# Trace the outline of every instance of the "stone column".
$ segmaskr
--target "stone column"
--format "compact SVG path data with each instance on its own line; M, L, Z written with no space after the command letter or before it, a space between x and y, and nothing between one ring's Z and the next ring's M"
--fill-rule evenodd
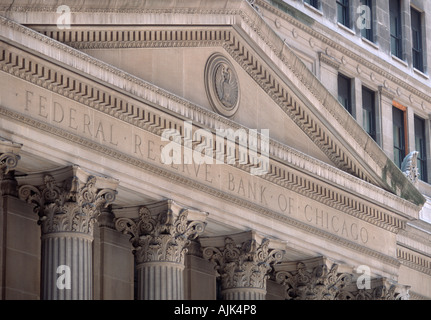
M410 298L409 289L410 291L410 286L402 285L383 277L384 278L375 278L370 281L369 288L359 289L356 286L350 293L350 298L353 300L409 300Z
M18 194L17 189L18 191L17 185L18 186L17 182L15 178L15 171L13 170L17 165L20 156L11 152L6 153L0 153L0 190L2 196L12 196L16 197Z
M223 300L264 300L266 296L266 281L273 264L281 261L284 251L277 249L269 249L270 245L275 242L262 237L251 231L227 237L201 238L201 244L203 248L203 256L216 264L216 268L221 278L221 292Z
M91 175L76 166L71 166L44 174L29 175L23 179L26 183L19 188L19 197L24 200L35 205L34 212L38 214L42 233L42 243L41 298L47 300L85 300L93 298L93 274L92 255L93 227L100 213L101 208L113 202L115 198L118 181L108 178Z
M339 266L336 264L331 264L325 257L319 257L314 259L310 259L302 262L291 262L277 265L277 269L275 273L275 277L276 281L285 287L285 300L347 300L352 298L346 288L352 283L353 275L348 273L339 272Z
M8 265L11 265L10 261L6 261L9 259L10 233L8 228L11 211L11 204L17 196L17 182L15 178L15 169L20 158L18 154L22 146L13 142L0 138L0 271L0 300L9 299L6 288L11 286L7 282L8 276L17 268L7 268Z
M115 223L117 230L131 235L130 240L134 248L138 277L138 300L184 300L184 284L183 273L185 266L185 255L190 242L203 232L206 226L205 221L207 213L181 207L172 200L165 200L149 205L143 206L138 209L139 218L129 218L125 217L117 218Z

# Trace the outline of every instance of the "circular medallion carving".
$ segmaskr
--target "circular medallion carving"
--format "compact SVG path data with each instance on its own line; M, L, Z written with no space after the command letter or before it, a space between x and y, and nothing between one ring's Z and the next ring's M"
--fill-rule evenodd
M238 78L233 66L228 59L218 53L214 53L208 60L205 69L205 87L208 98L212 107L223 116L230 117L234 115L238 109L240 95Z

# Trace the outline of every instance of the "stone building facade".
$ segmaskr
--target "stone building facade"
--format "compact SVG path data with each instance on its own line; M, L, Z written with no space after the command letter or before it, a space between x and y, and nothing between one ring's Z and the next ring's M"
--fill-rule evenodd
M129 299L162 300L173 299L362 300L431 299L431 186L430 125L431 95L428 68L431 63L430 22L431 4L424 0L379 1L225 0L152 1L83 1L73 4L45 1L0 3L0 178L1 183L0 236L0 299Z

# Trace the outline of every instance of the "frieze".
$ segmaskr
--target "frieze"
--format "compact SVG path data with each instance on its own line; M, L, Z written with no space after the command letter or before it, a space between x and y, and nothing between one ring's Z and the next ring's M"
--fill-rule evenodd
M91 150L124 162L142 169L161 177L168 179L175 183L193 188L197 191L210 194L222 200L230 203L250 210L268 218L276 220L312 234L350 249L377 259L394 266L399 266L398 260L390 257L375 250L370 249L363 245L359 245L323 230L290 217L268 209L249 201L240 198L227 192L222 191L211 186L205 185L193 178L186 177L181 174L170 171L169 168L162 168L148 162L115 150L111 148L92 141L88 139L51 126L0 107L0 114L5 117L21 122L58 137L75 143L86 149ZM193 170L193 175L202 172L209 172L206 170ZM210 178L203 173L203 180Z
M324 137L316 137L314 128L316 125L312 119L306 119L309 121L305 123L298 122L299 126L308 134L311 135L312 140L317 142L320 148L340 167L360 178L369 182L369 178L364 171L359 168L352 159L349 159L341 147L332 142L331 138L327 137L323 130L320 132ZM254 71L263 67L256 59L253 63L257 63L257 69L251 61L243 61L244 58L253 59L253 56L248 52L236 53L236 49L232 50L230 42L234 43L234 48L239 47L245 50L242 45L237 45L232 34L226 38L223 47L237 60L256 82L259 83L264 90L269 92L274 91L275 86L280 90L271 93L270 95L276 102L280 104L279 97L284 95L277 81L264 71L265 78L262 78L262 75L256 75ZM295 118L296 110L292 111L283 106L286 104L281 104L282 109L290 116ZM305 83L304 75L301 71L294 74ZM357 135L353 135L359 144L363 146L364 142ZM374 161L378 162L380 167L384 167L384 163L379 163L380 159L371 155ZM338 120L339 115L337 111L330 113ZM313 86L306 82L307 89L313 90ZM99 46L104 47L103 42L99 42ZM321 104L325 102L325 99L320 99ZM224 33L225 37L231 33ZM286 58L281 60L287 62ZM182 41L182 43L187 43L187 41ZM314 130L309 130L311 126ZM313 124L309 125L310 120ZM168 43L167 40L162 43ZM242 15L245 19L247 16ZM270 77L269 81L266 77ZM300 113L304 113L303 109ZM136 41L131 41L134 42L136 45ZM149 42L155 44L151 41Z
M119 76L124 77L131 81L133 83L139 83L139 85L156 93L167 97L173 101L182 105L179 110L176 106L174 106L175 112L179 112L185 116L184 106L190 107L194 105L187 102L185 103L178 97L168 94L163 90L151 87L151 85L144 83L138 79L119 70L110 66L107 66L99 60L92 61L92 58L79 52L67 47L62 49L60 44L54 41L53 45L58 48L66 51L75 56L80 57L84 60L110 71ZM333 159L336 163L339 159L344 167L346 164L345 154L340 150L340 146L335 145L337 150L329 150L325 149L325 145L321 145L322 149L329 151L334 157ZM379 162L378 158L376 158L374 154L369 155L378 163L380 167L384 166L385 164ZM34 37L43 37L44 42L50 43L50 39L39 34L37 36L31 35ZM187 112L187 116L193 116L199 113L206 112L201 110L198 112ZM347 167L352 166L351 159L347 159ZM354 167L352 172L356 175L359 174ZM221 119L221 118L216 121L226 122L226 119ZM390 175L386 171L386 177L390 179ZM196 117L196 121L201 121L202 118ZM278 99L275 95L271 94L272 98ZM14 25L9 20L6 24ZM199 108L193 106L193 110L198 110ZM247 53L245 56L253 58ZM213 117L210 113L205 115ZM139 94L134 90L133 94ZM308 130L307 126L301 126ZM31 33L27 28L25 31ZM271 92L272 88L269 88L269 92ZM235 126L235 124L230 123L230 125ZM19 26L18 29L25 27ZM268 83L273 83L273 80ZM324 141L328 140L322 138Z
M101 115L95 111L85 110L83 106L72 106L69 102L61 101L60 97L49 99L47 95L34 92L26 89L24 92L16 95L22 100L23 113L31 113L36 117L42 120L48 121L55 125L72 132L76 132L100 143L105 143L110 147L120 149L117 151L128 152L140 156L145 152L140 149L148 146L142 145L145 139L141 139L139 134L134 135L130 133L130 127L122 123L115 124L109 121L101 121ZM347 198L342 198L338 204L331 200L331 194L318 187L314 182L310 184L309 179L302 178L297 181L296 175L288 174L282 169L272 165L270 173L265 178L278 184L283 187L291 188L317 200L321 199L328 205L335 205L335 209L347 209L343 203L348 206L352 206L353 211L345 210L346 211L363 218L373 221L373 215L378 219L382 219L382 227L397 228L403 227L397 219L387 219L379 213L367 210L366 206L359 206ZM159 135L162 128L156 123L164 123L164 121L158 121L152 125L147 120L142 128ZM395 223L394 227L390 227L391 223ZM326 200L322 198L325 194ZM123 134L129 132L127 136ZM365 214L361 216L361 212Z
M70 79L63 77L43 83L48 84L47 88L57 93L62 94L78 102L86 104L91 107L118 117L120 119L159 135L164 128L162 124L167 122L162 119L163 115L161 114L146 112L139 107L116 98L85 84L81 84L78 80ZM105 126L100 122L95 121L93 132L89 129L90 123L90 116L85 112L77 113L76 108L71 108L67 107L67 111L63 111L67 103L62 104L52 100L52 110L50 116L54 124L68 125L66 129L78 130L74 115L78 114L85 119L80 121L83 128L79 129L83 133L88 133L91 137L100 138L104 141L108 141L111 145L115 146L119 143L111 125ZM47 96L34 94L32 91L26 91L23 95L23 104L27 110L30 104L38 104L37 116L47 119L48 115L46 108L47 100ZM287 148L273 141L270 144L271 156L282 157L283 160L295 158L291 156L296 153L289 149L290 156L283 156L279 151ZM365 213L364 218L371 218L373 221L373 216L385 222L390 222L395 221L395 228L403 227L399 224L397 219L387 219L380 214L369 217L370 211L360 209L357 216L360 216L360 212ZM2 59L6 62L4 70L16 74L16 67L10 62L17 60L11 56L4 53ZM309 192L303 188L308 188L306 180L303 180L304 185L295 187L295 191L302 192L318 200L320 192ZM27 78L27 73L21 70L17 75L33 83L41 85L38 81L32 81L36 79L40 80L40 77ZM295 155L300 157L297 163L301 169L304 165L303 160L310 161L299 153ZM277 179L277 182L285 186L287 182L293 182L280 175L281 179ZM275 175L271 172L266 178L272 180L280 174ZM319 167L326 166L322 163L316 161L315 165ZM49 69L45 68L40 68L37 70L44 70L46 74ZM330 199L321 199L331 205ZM353 178L347 175L344 177L350 180ZM278 150L271 147L277 144ZM135 149L138 141L134 141ZM25 62L30 66L30 61ZM133 139L129 138L129 142ZM66 87L69 85L70 89ZM356 212L356 210L349 212Z
M63 130L66 128L53 128L52 125L59 125L54 122L54 118L58 122L63 122L62 125L66 125L70 129L75 130L76 126L73 121L67 120L60 121L61 116L60 106L70 106L70 102L65 102L57 101L58 104L54 107L54 103L51 103L51 108L55 108L57 108L56 118L54 115L54 109L52 109L50 115L47 113L47 109L43 106L47 103L46 96L43 94L39 96L35 91L32 97L27 97L31 100L33 98L38 98L33 101L37 107L37 104L39 104L36 116L42 121L49 116L51 117L53 123L48 124L25 117L12 112L6 112L8 115L32 125L37 126L43 130L52 132L55 134L72 139L77 142L89 146L93 149L105 153L109 153L113 155L113 157L120 159L124 161L129 161L137 165L142 165L142 162L133 157L131 158L119 150L114 149L119 145L120 145L114 130L123 131L116 127L109 124L106 126L104 122L100 121L99 122L95 122L93 131L91 132L93 136L87 136L86 138L81 136L72 134ZM116 113L112 114L112 110L110 108L103 104L105 100L102 99L101 101L93 101L94 104L92 105L94 108L99 107L101 112L109 112L116 117ZM321 230L312 226L311 227L312 232L316 232L321 233L324 237L328 237L334 239L338 239L340 236L332 235L326 231L321 232ZM133 114L123 114L123 120L138 125L140 122L139 120L133 119ZM245 206L248 206L254 209L253 210L267 213L272 211L262 210L262 205L265 203L260 203L257 207L249 204ZM301 228L307 226L306 228L310 228L310 226L306 224L305 225L299 222L294 219L286 219ZM76 95L76 92L68 91L69 90L64 90L59 93L65 94L69 98L72 96L73 99ZM305 181L307 181L305 178L304 183L305 183L303 187L297 186L299 191L308 189L310 184ZM12 66L11 66L6 69L8 72L15 73L16 69ZM233 201L242 205L244 201L235 197L231 197L237 200ZM132 148L136 148L137 144L137 140L129 139L133 144ZM164 172L165 177L166 176L166 170L158 168L156 172ZM201 183L194 183L193 185L200 190ZM196 168L189 168L187 172L196 172ZM44 83L35 81L37 82L30 81L38 86ZM210 176L203 179L208 182L212 180ZM344 243L349 246L353 245L350 240ZM91 138L97 137L100 141L91 141ZM226 193L222 192L215 192L224 197ZM90 130L81 127L81 131L85 129L87 133L90 133ZM101 145L101 143L107 143L108 147ZM274 175L270 177L264 177L267 179L273 179ZM316 191L321 192L324 190L317 188ZM25 98L26 92L20 96ZM289 184L285 182L284 187L289 186ZM26 107L26 101L21 105ZM85 128L85 118L82 122ZM398 226L394 229L390 229L395 232L398 227ZM319 163L315 163L322 166L325 165ZM201 174L206 170L200 170ZM20 73L19 73L18 76L25 75ZM42 108L40 108L41 104L40 103L42 100ZM70 110L67 111L69 112L64 114L70 114ZM389 224L394 222L392 221L388 221ZM177 169L169 168L178 171L178 167ZM334 208L339 209L338 205ZM53 85L52 89L57 87ZM354 226L353 228L354 232L356 229ZM40 98L40 96L45 97L45 98ZM300 156L299 153L295 156ZM30 93L34 91L29 90ZM139 148L135 150L138 152ZM247 199L246 202L250 200L251 199ZM273 211L270 215L274 214ZM157 133L157 130L153 132ZM142 141L146 141L143 138ZM305 164L301 164L302 167ZM185 171L179 173L185 173ZM170 176L170 172L167 175ZM382 227L385 227L384 223ZM29 107L32 103L31 101ZM310 193L306 193L307 195Z

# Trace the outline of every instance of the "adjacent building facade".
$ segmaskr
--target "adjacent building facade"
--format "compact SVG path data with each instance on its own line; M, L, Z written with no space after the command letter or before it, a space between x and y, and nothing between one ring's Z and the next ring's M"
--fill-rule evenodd
M157 1L150 0L138 2L82 1L77 4L50 1L0 3L0 176L1 186L0 233L1 299L175 299L362 300L431 299L431 291L431 150L430 131L431 89L428 71L431 59L430 24L431 4L423 0L375 1L289 0Z

